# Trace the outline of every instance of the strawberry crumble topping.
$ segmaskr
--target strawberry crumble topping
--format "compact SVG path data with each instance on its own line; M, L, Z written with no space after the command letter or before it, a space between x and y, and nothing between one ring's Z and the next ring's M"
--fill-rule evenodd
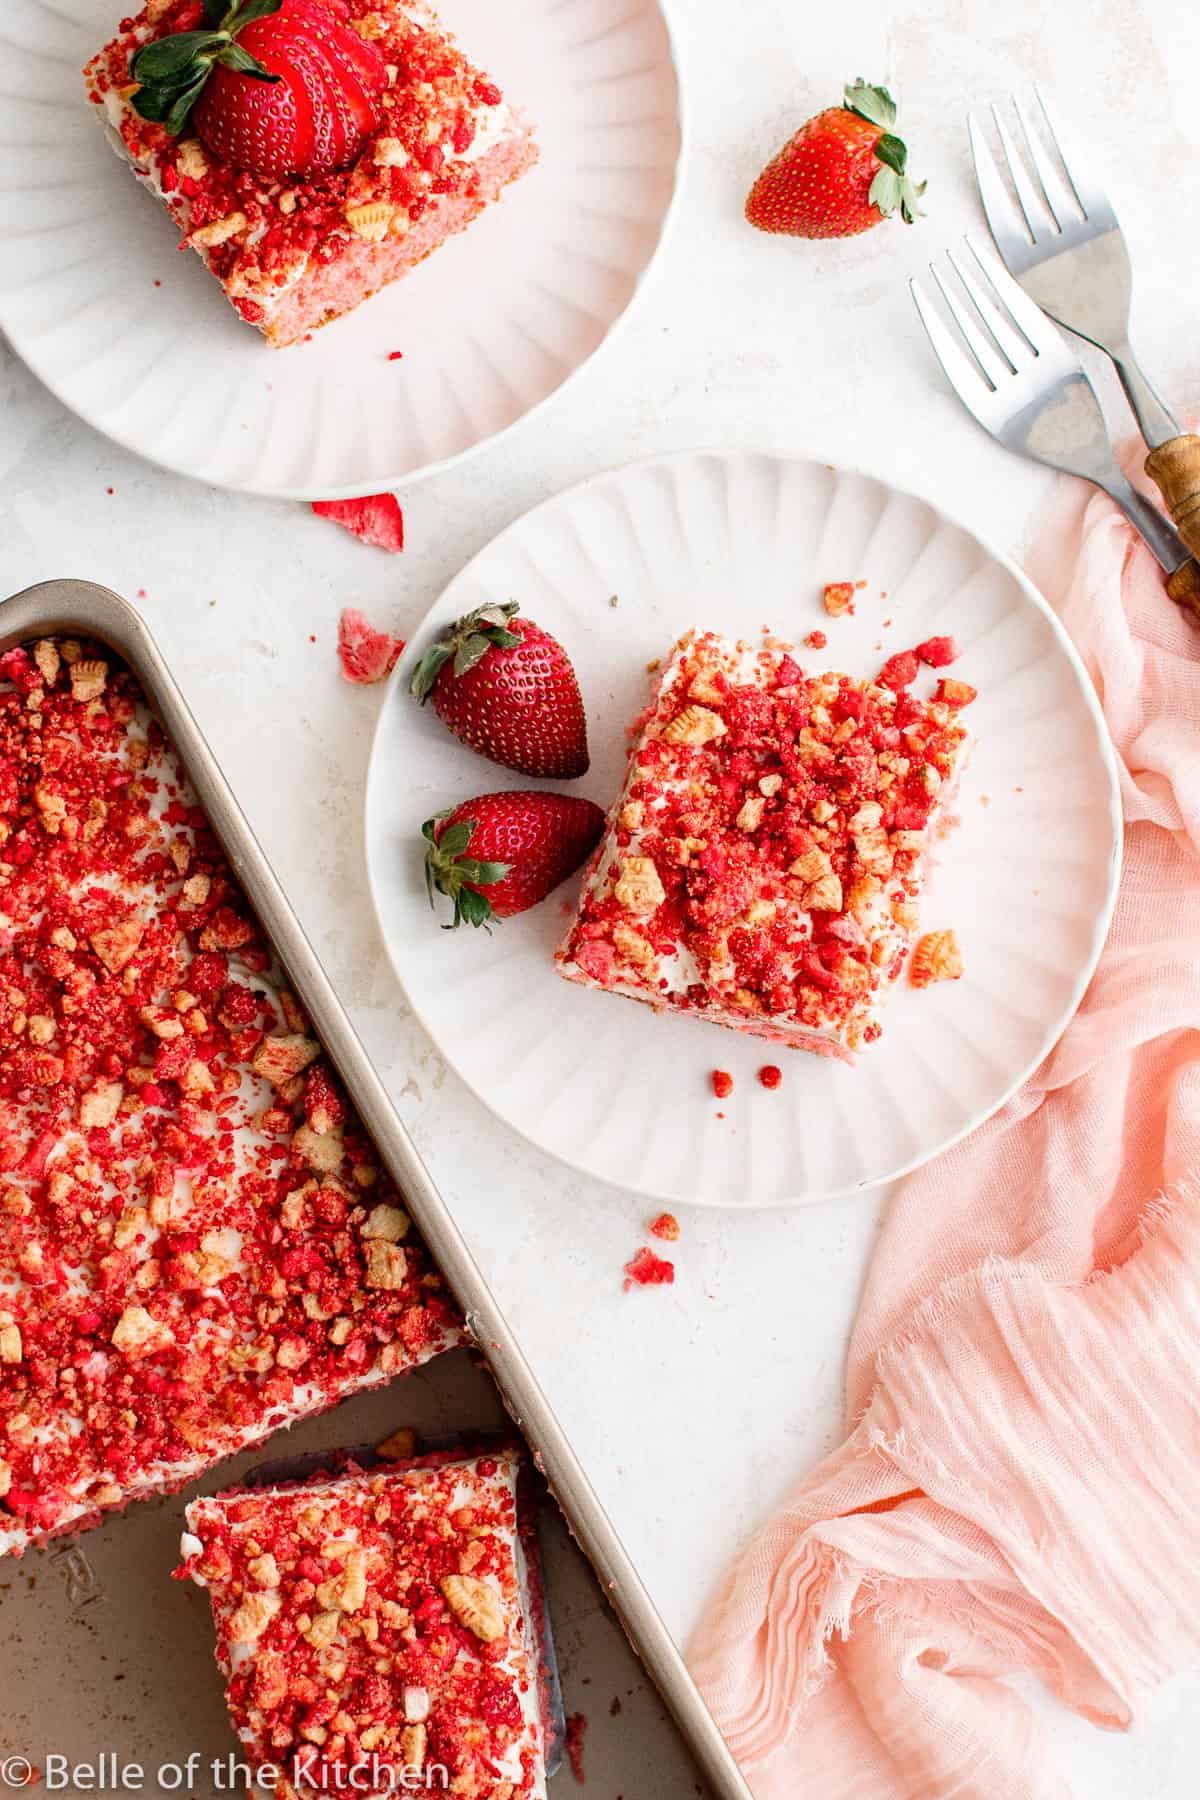
M826 613L833 617L855 613L855 584L850 582L836 582L825 585L823 592L823 603Z
M100 645L48 639L0 656L0 1286L0 1553L190 1479L217 1460L360 1387L384 1381L459 1340L459 1317L276 963L165 737L132 676Z
M635 1286L673 1285L675 1280L675 1267L671 1262L661 1258L649 1248L642 1247L625 1266L626 1279L623 1285L624 1291L628 1292Z
M680 1226L675 1216L669 1213L663 1213L651 1222L650 1229L651 1234L660 1240L669 1241L678 1241L680 1234Z
M444 1452L386 1469L198 1499L188 1507L180 1575L209 1589L230 1717L254 1767L275 1764L281 1778L270 1785L287 1800L310 1791L351 1791L367 1797L412 1791L450 1792L467 1800L539 1800L546 1795L544 1687L540 1644L541 1598L532 1515L519 1498L520 1456L508 1450L463 1460Z
M763 1087L769 1090L777 1089L781 1086L783 1077L782 1072L778 1066L769 1064L762 1067L758 1072L758 1080Z
M325 0L325 9L367 46L387 85L379 98L379 122L349 167L273 180L217 156L202 139L207 95L177 136L136 112L130 63L141 48L169 35L197 31L207 24L201 0L149 0L84 70L90 98L102 115L114 147L164 204L182 233L182 247L197 251L240 315L276 346L293 344L406 273L454 233L466 227L538 158L531 131L491 79L465 57L424 0Z
M734 1082L732 1075L726 1071L720 1070L713 1070L711 1077L711 1083L713 1092L717 1098L722 1099L726 1098L733 1092Z
M577 916L556 959L566 978L844 1061L879 1036L878 1003L898 976L914 936L924 860L939 811L953 790L967 740L945 678L933 702L909 694L909 662L895 658L879 683L805 670L794 647L773 639L735 642L710 632L682 637L641 720L624 785L585 881ZM729 1092L712 1077L718 1098Z

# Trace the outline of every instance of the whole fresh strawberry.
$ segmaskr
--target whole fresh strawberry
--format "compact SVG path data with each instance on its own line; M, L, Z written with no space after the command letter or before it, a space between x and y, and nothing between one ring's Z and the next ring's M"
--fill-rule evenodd
M352 164L382 120L381 97L388 84L387 66L375 45L360 38L324 0L204 0L208 29L172 33L144 45L131 60L131 75L140 85L131 102L140 115L179 135L189 124L215 158L269 182L294 176L318 178Z
M517 601L478 608L455 623L421 658L411 679L411 693L424 703L431 698L436 712L456 737L492 761L538 778L572 779L584 775L589 765L584 707L571 660L555 639L530 620L517 617Z
M537 903L583 863L599 840L605 824L603 811L586 799L545 791L489 792L425 822L421 830L426 843L425 871L431 906L437 891L454 901L453 927L466 922L476 927L523 912Z
M926 184L914 185L907 175L907 146L892 132L898 109L888 90L859 81L846 88L843 106L824 111L806 123L758 177L747 202L746 217L759 230L817 239L849 236L869 230L898 209L905 223L913 223Z

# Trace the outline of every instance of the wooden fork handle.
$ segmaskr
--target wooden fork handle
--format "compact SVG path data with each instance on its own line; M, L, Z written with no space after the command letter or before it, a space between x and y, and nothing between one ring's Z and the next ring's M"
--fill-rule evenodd
M1192 553L1192 558L1169 578L1167 585L1170 597L1200 620L1200 567L1195 559L1200 558L1200 436L1183 433L1152 450L1145 464L1146 472L1155 482L1183 542Z

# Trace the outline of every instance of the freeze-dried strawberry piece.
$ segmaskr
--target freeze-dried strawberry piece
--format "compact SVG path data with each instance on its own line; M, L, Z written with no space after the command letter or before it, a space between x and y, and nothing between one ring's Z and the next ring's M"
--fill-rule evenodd
M652 1235L664 1241L677 1241L680 1235L680 1227L678 1221L672 1213L662 1213L651 1222L649 1229Z
M911 685L918 675L920 667L917 654L912 650L898 653L887 660L876 679L879 685L887 687L898 693Z
M346 1120L346 1105L332 1078L330 1071L319 1061L306 1073L303 1103L306 1119L311 1128L320 1135L327 1135L335 1131Z
M959 708L969 705L976 699L978 690L969 684L949 678L941 678L936 691L936 699L952 707Z
M711 1084L715 1096L720 1099L727 1098L732 1091L734 1084L732 1075L726 1071L720 1070L713 1070L711 1076Z
M404 640L374 628L363 612L354 608L345 608L339 622L337 651L343 677L351 683L369 685L381 680L391 672L404 648Z
M675 1268L672 1263L659 1257L650 1248L641 1248L625 1267L626 1280L623 1285L626 1293L636 1286L672 1285L675 1280Z
M961 656L961 648L952 636L934 636L916 646L916 655L928 666L937 669L947 666Z
M366 543L389 552L398 553L404 549L404 531L403 514L394 494L386 493L352 500L314 502L312 506L313 513L338 523Z

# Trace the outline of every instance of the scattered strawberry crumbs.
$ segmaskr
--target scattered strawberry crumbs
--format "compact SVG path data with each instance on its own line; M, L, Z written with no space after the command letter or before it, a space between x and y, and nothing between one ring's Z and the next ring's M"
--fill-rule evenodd
M343 501L321 501L312 503L312 512L340 524L365 543L392 553L398 553L404 549L404 531L403 514L394 494L386 493L378 495Z
M935 669L943 668L956 660L961 655L961 650L953 636L934 636L916 646L915 654L928 666Z
M661 1258L648 1248L641 1248L625 1266L626 1280L623 1285L623 1292L629 1292L635 1285L643 1287L662 1285L673 1285L675 1280L675 1267L671 1262Z
M770 1090L778 1089L782 1083L782 1072L777 1065L765 1065L758 1072L758 1080L763 1087Z
M588 1725L587 1715L580 1713L573 1713L566 1719L565 1749L575 1781L582 1785L586 1782L583 1764L584 1741Z
M941 678L938 683L935 698L952 708L960 708L970 705L977 697L977 690L972 685L949 678Z
M823 603L826 613L834 618L855 612L854 598L855 584L848 582L838 582L825 585L823 593Z
M390 362L395 362L403 359L404 353L398 350L388 353L387 360Z
M345 608L339 620L337 651L343 677L349 682L360 685L370 685L383 679L391 672L404 649L404 640L375 628L359 609Z
M918 674L920 669L917 653L911 650L898 653L888 659L876 678L878 684L899 693L911 686Z
M649 1228L652 1235L661 1240L668 1241L677 1241L680 1236L680 1226L675 1216L669 1213L663 1213L652 1222Z
M714 1095L719 1099L727 1098L732 1092L734 1084L732 1075L723 1070L713 1070L711 1076L711 1084Z
M820 630L814 630L805 637L804 642L809 649L816 650L824 649L827 645L828 641L826 633Z

